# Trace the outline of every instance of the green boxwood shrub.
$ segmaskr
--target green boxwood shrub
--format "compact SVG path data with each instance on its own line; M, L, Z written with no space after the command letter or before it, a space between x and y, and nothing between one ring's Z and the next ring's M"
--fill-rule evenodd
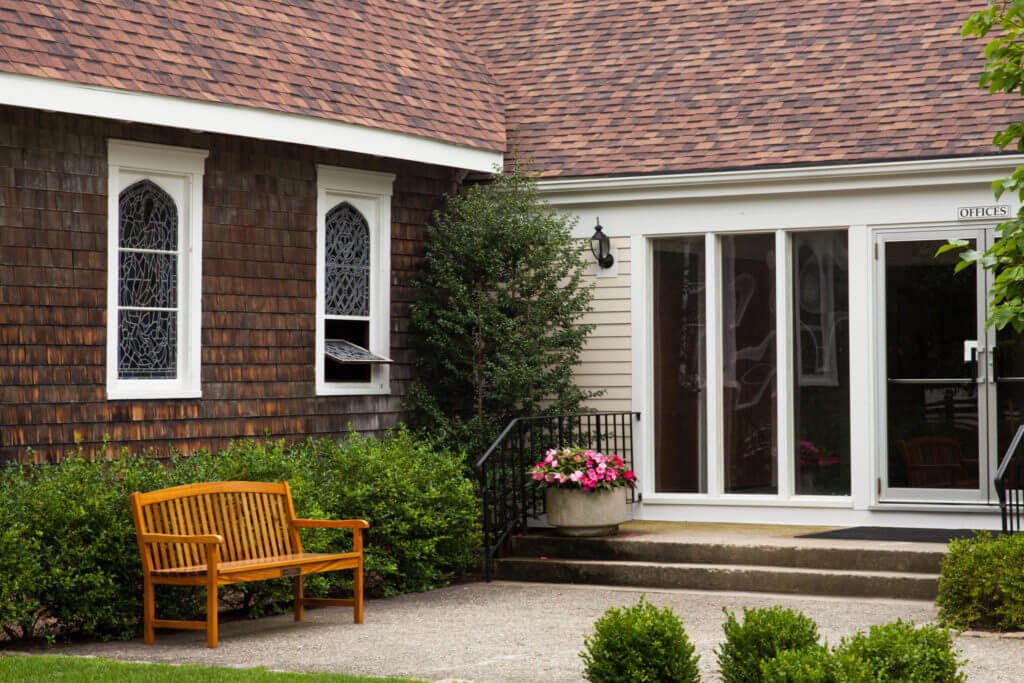
M817 626L814 621L802 613L778 606L767 608L743 609L743 623L739 623L734 613L723 608L726 618L723 628L726 640L715 649L721 675L725 683L755 683L763 680L761 663L775 658L786 650L803 650L817 646L819 638Z
M942 563L937 602L940 620L946 625L957 629L986 628L1001 630L1024 630L1024 534L993 536L987 532L979 532L975 538L952 540Z
M884 683L961 683L966 681L966 675L961 669L963 662L959 659L952 631L933 625L915 626L913 622L898 620L887 624L872 626L867 634L861 633L843 639L835 651L837 657L862 662L867 668L869 680Z
M642 597L636 605L622 609L615 607L610 608L594 623L594 635L585 638L585 648L579 655L584 661L586 679L597 683L618 683L623 681L644 682L699 682L698 657L681 621L669 607L657 608Z
M327 439L290 444L269 439L240 441L219 452L175 457L167 468L151 457L123 453L116 460L91 462L76 452L59 464L25 466L9 465L0 470L0 613L0 625L9 639L26 638L43 633L108 638L134 637L141 614L141 568L128 502L129 493L182 484L219 480L290 481L298 516L328 518L366 518L372 525L366 534L366 593L378 596L434 588L475 564L480 556L479 505L461 457L432 450L402 428L379 439L350 434L338 441ZM230 608L243 609L252 616L290 605L291 582L279 580L243 584L221 592ZM158 587L157 608L162 617L193 618L203 610L203 589ZM304 549L312 552L351 549L351 532L336 530L303 530ZM309 577L308 594L337 594L351 587L347 572Z
M133 526L128 505L128 494L134 490L151 490L163 486L167 480L158 462L142 457L121 457L114 461L90 462L76 452L62 463L23 467L8 465L0 476L4 502L0 507L0 575L0 596L13 596L18 601L12 604L5 599L0 610L8 637L31 637L42 619L48 620L57 632L82 634L91 637L132 637L141 605L141 573Z

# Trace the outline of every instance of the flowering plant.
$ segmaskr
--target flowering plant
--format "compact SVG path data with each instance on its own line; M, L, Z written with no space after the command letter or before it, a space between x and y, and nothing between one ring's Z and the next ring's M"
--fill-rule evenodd
M546 450L544 459L529 469L530 476L542 486L558 488L580 488L585 491L606 490L624 486L635 487L636 477L633 471L626 468L621 457L614 455L606 456L598 452L576 448L552 449Z

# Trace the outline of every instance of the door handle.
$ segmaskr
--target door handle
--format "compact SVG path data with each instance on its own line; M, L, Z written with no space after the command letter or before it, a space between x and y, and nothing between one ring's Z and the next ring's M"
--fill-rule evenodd
M963 343L963 358L964 362L968 367L968 374L971 380L976 381L978 377L978 366L979 346L977 340L965 340Z

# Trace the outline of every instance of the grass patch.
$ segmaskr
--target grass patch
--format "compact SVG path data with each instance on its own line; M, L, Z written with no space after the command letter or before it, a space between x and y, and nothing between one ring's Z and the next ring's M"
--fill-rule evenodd
M51 681L92 683L96 681L107 683L189 683L193 681L225 683L262 683L378 683L384 681L407 683L415 679L365 677L340 674L327 674L272 672L263 668L241 669L183 665L132 663L101 659L54 655L41 656L27 655L0 655L0 681Z

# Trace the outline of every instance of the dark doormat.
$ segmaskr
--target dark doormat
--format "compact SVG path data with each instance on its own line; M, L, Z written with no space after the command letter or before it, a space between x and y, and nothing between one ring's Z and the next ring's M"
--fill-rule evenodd
M972 538L977 534L974 530L966 529L941 529L858 526L802 535L800 538L815 538L849 540L869 540L937 543L948 543L951 539ZM1001 532L989 532L995 535Z

